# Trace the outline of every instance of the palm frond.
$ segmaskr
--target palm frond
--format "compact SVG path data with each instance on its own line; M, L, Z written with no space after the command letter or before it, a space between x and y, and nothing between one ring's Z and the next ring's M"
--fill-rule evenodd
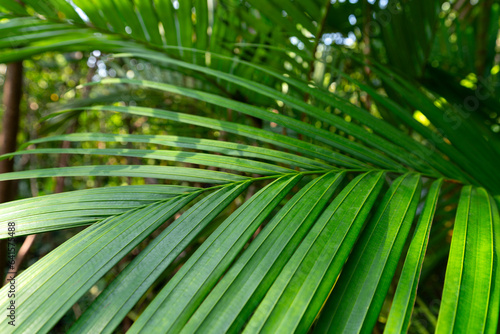
M1 332L49 332L90 288L104 282L101 292L71 325L70 333L113 333L126 317L134 322L127 332L217 333L360 332L405 332L421 324L411 316L422 309L430 319L436 316L425 304L425 285L428 275L443 276L436 332L497 332L500 304L500 236L500 180L498 173L500 142L484 117L469 117L436 87L421 81L428 61L438 56L429 50L436 35L439 43L440 1L400 3L401 11L368 45L375 46L381 41L390 66L366 55L321 43L325 33L349 32L350 26L327 18L342 17L336 9L361 8L353 14L358 21L379 18L384 9L377 5L312 1L307 5L297 1L221 1L105 0L101 1L27 0L23 4L0 0L3 19L0 23L0 62L21 60L47 52L99 51L109 53L108 63L137 59L168 75L164 77L108 78L80 85L77 89L99 87L111 93L108 98L91 98L61 106L40 121L66 123L67 116L140 117L168 130L160 133L107 133L97 128L27 140L19 151L3 155L1 159L30 155L68 155L88 157L134 158L133 163L99 163L1 173L0 181L55 177L152 178L165 183L104 187L42 196L0 204L0 238L16 236L90 225L17 276L16 305L19 315L14 328L4 321L0 325ZM129 89L158 94L158 101L140 100L140 106L114 97ZM148 243L110 283L104 276L147 238ZM317 55L320 45L328 56L334 55L357 70L350 72ZM9 285L0 290L0 308L5 310L10 304ZM332 89L333 75L354 95ZM404 49L404 63L398 60L399 44L415 35ZM490 31L495 30L499 6L495 7ZM196 131L203 128L216 135L198 136ZM182 126L188 127L187 134L175 131ZM417 26L405 25L409 19L418 21ZM175 97L178 101L169 104L162 100ZM54 148L61 142L71 143L63 148Z

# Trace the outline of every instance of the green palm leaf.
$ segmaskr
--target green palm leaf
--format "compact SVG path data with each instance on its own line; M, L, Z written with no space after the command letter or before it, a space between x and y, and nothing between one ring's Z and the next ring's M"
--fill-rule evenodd
M41 167L0 174L0 181L63 177L72 182L95 176L100 184L118 180L135 185L77 190L0 204L0 239L77 227L88 226L15 277L17 324L0 323L0 332L43 333L62 330L72 333L154 332L187 333L431 332L497 333L500 304L500 227L499 128L497 109L494 42L498 26L498 6L492 6L491 17L484 18L481 4L467 4L468 11L455 2L408 3L390 0L386 9L383 2L288 1L122 0L28 0L21 2L0 0L0 61L9 62L32 58L35 65L46 52L60 52L79 64L68 52L92 52L98 70L70 87L75 89L49 98L55 100L84 94L85 98L35 112L49 136L22 135L21 150L0 156L18 165L44 156ZM467 115L456 102L464 99L453 91L459 83L477 96L480 80L491 84L490 98L478 102L477 113ZM452 39L477 51L473 58L462 50L452 57ZM0 307L7 310L9 285L0 290ZM51 166L53 156L69 155L69 164ZM71 310L74 304L86 306L82 314L73 318ZM87 298L86 292L99 286L100 295ZM30 186L47 185L49 181L36 181ZM348 32L354 44L345 46ZM390 22L379 22L384 15L390 15ZM381 26L369 33L371 22ZM437 305L428 302L437 293ZM72 123L77 130L64 133ZM418 314L430 320L427 327ZM119 270L113 280L109 271Z
M234 265L205 300L183 329L183 332L192 332L196 331L211 332L235 331L240 329L255 308L294 252L297 244L294 240L301 240L311 227L342 179L343 174L326 174L325 176L317 178L301 189L273 218L266 226L244 254ZM315 205L310 205L312 201L316 201Z
M393 332L403 332L407 330L415 299L418 283L418 279L420 275L427 245L432 222L435 212L440 189L442 184L442 180L437 180L431 186L425 202L425 205L412 239L402 271L384 332L390 333Z
M16 235L26 235L85 225L149 204L156 201L163 200L189 192L198 190L192 187L156 185L148 186L126 186L118 188L112 187L89 189L50 195L16 201L15 203L4 203L0 205L0 224L7 224L12 221L16 221ZM8 229L1 233L0 238L9 238Z
M373 327L379 313L393 275L406 238L409 232L419 199L420 181L418 176L410 174L396 179L384 197L374 216L360 237L359 243L363 246L356 248L350 257L338 282L327 303L318 324L318 330L323 333L334 329L349 332L359 332Z
M115 327L161 273L208 224L247 187L249 183L244 183L235 186L224 188L206 197L191 208L178 218L143 251L99 297L73 327L72 331L77 333L86 332L111 332ZM129 286L140 281L141 283L136 290L130 290Z
M161 332L170 331L178 331L188 320L191 315L218 280L261 223L299 180L301 176L293 176L279 179L260 191L224 221L193 255L175 276L162 290L130 329L131 333L148 330L152 330Z
M487 319L490 300L491 287L494 282L493 270L494 246L492 238L493 220L493 214L491 210L491 200L484 189L476 189L469 186L463 188L457 212L456 225L454 231L443 293L443 304L440 310L437 326L437 330L445 332L453 332L454 328L461 328L468 331L485 332L487 321L498 322L498 315L493 319ZM492 300L493 307L497 309L498 300Z
M23 313L23 317L19 319L16 330L27 332L47 332L66 311L83 294L125 254L131 250L155 229L176 213L180 209L196 197L198 193L194 194L152 204L141 209L131 210L121 215L109 218L93 225L68 241L59 248L57 252L45 257L17 278L18 282L17 289L22 292L17 301L18 311ZM0 291L4 292L0 302L5 309L10 302L6 294L10 287L6 286ZM4 322L0 325L3 332L8 332L13 328Z

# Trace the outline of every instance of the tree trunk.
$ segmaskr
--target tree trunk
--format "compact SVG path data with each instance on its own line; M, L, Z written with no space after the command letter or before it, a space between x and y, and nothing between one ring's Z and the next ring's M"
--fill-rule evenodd
M16 151L17 137L19 128L20 108L20 103L22 95L23 67L22 62L8 63L3 93L4 110L1 140L0 154L4 154ZM17 190L15 181L4 181L0 183L0 203L8 202L15 199ZM3 273L6 267L7 247L6 239L0 241L0 267ZM0 160L0 173L5 173L12 172L14 163L13 159Z

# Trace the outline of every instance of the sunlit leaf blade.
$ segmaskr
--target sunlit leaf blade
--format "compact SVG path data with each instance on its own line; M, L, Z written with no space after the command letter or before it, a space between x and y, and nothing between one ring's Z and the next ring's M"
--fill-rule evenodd
M107 25L106 19L103 18L99 11L99 7L94 5L93 1L79 0L73 0L76 6L82 10L86 15L91 23L96 27L105 31L109 29ZM36 2L43 5L43 1L35 1L31 1L32 4ZM132 22L130 22L129 25L132 26Z
M301 175L280 178L263 189L246 202L219 226L190 258L162 290L134 323L128 332L133 333L153 331L164 332L177 332L182 328L226 270L261 223L280 202L299 180Z
M492 334L497 333L499 323L500 309L500 216L498 208L500 207L500 196L496 196L494 201L492 201L491 208L492 208L493 224L492 235L493 233L494 254L493 271L491 291L488 312L485 329L485 333Z
M193 169L182 167L171 167L140 165L97 165L93 166L64 167L22 171L18 172L5 173L0 175L0 181L21 179L45 177L64 176L115 176L138 177L144 177L195 182L212 183L218 184L222 183L242 181L246 179L246 177L228 173L215 171L198 169L193 173Z
M119 84L124 83L140 85L146 87L157 89L183 95L197 99L223 107L232 109L271 122L275 122L293 130L341 150L346 153L350 154L360 160L370 162L382 167L395 169L402 168L399 164L383 155L371 150L360 144L320 128L317 128L307 123L299 121L287 116L270 112L260 108L213 94L163 83L143 80L119 79L103 79L100 83L111 84Z
M77 46L77 49L91 51L96 49L96 46L102 45L103 40L107 40L109 43L116 39L111 36L101 36L99 37L87 34L82 36L80 35L64 34L72 37L59 38L55 38L39 41L27 47L15 49L15 52L0 52L0 62L11 62L23 59L29 58L30 56L53 50L57 50L61 51L65 49L73 49Z
M7 227L8 222L14 222L16 226L16 236L34 234L93 223L109 216L119 214L137 207L146 205L188 192L196 191L198 188L176 186L158 185L136 186L108 187L75 191L37 197L0 204L0 238L9 238Z
M172 2L167 2L160 0L154 0L154 5L158 12L163 13L163 15L159 15L159 18L163 25L167 45L179 45L175 20L171 19L174 17L174 10Z
M431 225L433 219L442 182L442 180L437 180L430 187L424 207L420 217L408 251L392 304L387 322L385 326L384 333L403 333L407 331L415 300L420 274L428 242Z
M265 332L300 332L307 331L327 298L335 281L343 266L361 230L365 220L382 187L383 181L383 173L376 172L360 175L348 184L321 215L271 287L249 321L245 328L244 333Z
M404 163L420 170L433 172L426 162L429 158L436 161L435 166L443 171L452 169L456 174L457 170L453 165L399 131L395 128L374 117L365 111L345 101L341 101L338 97L332 95L310 87L305 83L293 78L283 76L279 73L241 60L236 61L251 67L298 87L305 92L321 99L340 109L358 120L376 129L378 133L389 139L390 143L379 137L352 123L346 121L341 117L324 111L299 99L275 90L262 84L228 73L170 58L164 55L150 52L146 54L137 53L118 55L116 56L136 56L146 59L152 60L196 70L231 82L277 100L283 101L287 105L338 128L343 131L388 154ZM226 60L231 59L211 52L211 56ZM424 156L410 154L418 150L418 154L424 151ZM402 150L401 147L405 147L407 151Z
M456 216L441 302L436 331L440 333L452 333L458 330L462 330L469 333L483 333L486 327L492 282L494 278L494 240L493 235L494 227L491 198L484 189L470 186L465 186L462 190Z
M348 167L361 167L366 165L346 156L337 153L331 150L296 139L260 129L231 122L215 120L211 118L198 116L158 109L141 107L102 106L94 106L83 109L86 110L113 111L123 113L153 117L205 127L213 129L225 131L257 140L274 144L280 147L286 148L302 154L321 159L325 161Z
M376 321L396 269L397 264L412 223L420 197L420 177L415 174L407 174L395 180L381 202L373 218L369 221L356 245L353 250L320 316L316 329L319 334L334 331L341 332L371 332Z
M197 236L201 231L243 191L247 188L249 182L223 188L202 199L172 223L141 252L96 299L71 328L70 333L111 333L120 322L165 269Z
M134 7L134 3L128 1L120 0L116 0L112 2L115 4L117 12L123 19L126 23L126 25L130 28L129 33L136 39L146 41L147 39L143 29L143 25L141 23ZM98 8L100 6L95 6Z
M142 23L144 32L148 41L155 45L161 45L163 44L158 28L158 19L156 14L156 10L154 9L150 0L136 0L135 4L137 7L137 14L139 18Z
M109 13L111 12L116 14L114 15L110 15L107 17L111 30L116 33L126 33L126 24L128 23L124 22L124 19L121 14L118 10L116 3L116 1L110 0L99 0L99 6L103 13ZM131 21L129 17L129 22Z
M199 49L206 50L208 46L208 36L206 33L209 26L209 10L208 6L207 1L203 0L195 0L196 18L196 48ZM205 63L205 56L203 55L197 54L198 62Z
M221 168L238 171L265 175L269 175L279 173L290 173L294 170L274 165L246 159L229 157L202 153L187 152L168 150L150 150L128 149L50 149L40 148L31 150L19 151L9 154L4 155L0 158L24 154L80 154L134 157L148 159L153 159L179 162L196 164Z
M112 217L91 226L78 234L36 263L16 278L16 303L19 316L14 327L9 325L5 322L0 323L0 332L5 333L10 333L14 331L29 333L47 333L76 301L101 277L126 254L142 241L146 237L184 206L197 196L199 192L152 204L144 208L133 210L118 216ZM5 309L10 302L7 291L10 287L6 286L1 290L0 306Z
M65 38L66 36L70 37L74 37L75 35L89 33L91 32L91 30L85 29L69 29L62 31L55 31L51 30L47 31L41 31L27 35L15 36L9 37L5 37L0 40L0 49L9 46L17 46L27 42L32 41L36 42L38 40L45 38Z
M313 225L344 176L343 173L338 174L328 173L321 177L316 178L303 187L273 218L264 228L203 302L183 329L183 333L201 332L208 333L237 332L244 324L295 250L300 241Z
M282 163L307 169L328 169L332 166L302 156L281 151L237 143L199 138L182 137L178 136L152 135L118 134L96 133L73 133L69 134L40 138L33 140L23 145L19 148L22 149L32 144L36 144L55 141L70 141L75 142L92 141L115 142L145 143L209 151L234 156L257 158Z

